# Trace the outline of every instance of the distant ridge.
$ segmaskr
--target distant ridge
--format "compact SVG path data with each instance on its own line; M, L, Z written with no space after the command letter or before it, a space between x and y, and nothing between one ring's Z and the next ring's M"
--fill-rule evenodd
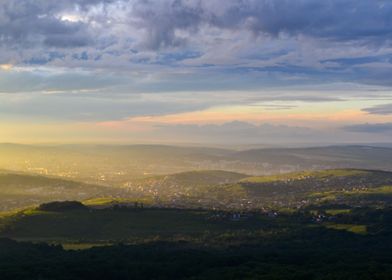
M236 150L202 147L181 147L166 145L64 145L42 146L11 144L0 144L0 168L39 173L42 168L47 174L56 176L65 172L67 177L77 181L89 182L109 185L120 185L138 178L150 177L154 175L169 174L199 170L221 170L253 175L265 175L307 170L315 170L339 168L349 168L387 170L392 170L392 148L366 145L337 145L303 148L265 148L245 150Z

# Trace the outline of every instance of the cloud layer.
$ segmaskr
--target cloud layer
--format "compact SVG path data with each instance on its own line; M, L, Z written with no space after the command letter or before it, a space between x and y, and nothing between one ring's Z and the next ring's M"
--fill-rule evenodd
M262 129L264 137L284 139L313 121L310 115L328 119L328 125L342 132L340 126L353 133L376 130L387 132L384 125L392 121L392 107L389 101L392 84L392 2L385 0L328 0L324 1L304 0L160 0L8 0L0 2L0 117L10 119L25 119L79 122L108 122L146 116L162 116L193 112L195 116L200 112L211 110L223 115L218 123L200 127L201 120L195 120L195 126L154 126L155 131L190 135L199 131L209 131L210 135L228 135L226 130L237 131L236 123L221 124L228 121L243 120L253 122L263 119L271 120L273 127L252 125L244 131L248 138L256 139ZM288 124L293 118L303 122L297 127L280 127L286 113ZM254 119L248 119L243 115L258 116ZM367 117L372 127L364 125ZM288 133L279 135L279 129Z
M250 73L256 77L263 76L276 79L294 77L304 80L308 79L319 80L326 78L338 81L353 81L389 85L386 76L391 67L392 5L391 1L344 0L317 1L301 0L297 1L279 0L236 0L232 1L174 0L153 1L139 0L73 0L69 1L31 0L12 0L0 2L0 62L27 66L46 65L61 67L103 68L115 71L124 70L145 74L152 69L157 79L172 77L180 72L200 73L200 69L217 74L236 75ZM174 68L171 73L161 69ZM370 70L378 75L369 75Z
M360 124L348 126L344 127L345 130L350 132L367 133L376 133L381 134L386 133L390 135L392 132L392 123L375 123L371 124L367 123L365 124Z

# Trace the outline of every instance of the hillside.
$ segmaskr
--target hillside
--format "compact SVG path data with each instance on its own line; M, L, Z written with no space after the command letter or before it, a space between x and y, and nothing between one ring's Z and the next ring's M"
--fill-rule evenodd
M44 202L55 200L79 199L85 199L98 196L106 195L114 191L104 187L56 178L37 175L32 175L21 173L8 172L3 170L4 171L0 171L0 211L2 211L34 205Z
M299 207L313 203L322 203L326 201L335 201L340 203L359 204L375 203L384 204L390 202L392 190L392 172L357 169L331 169L329 170L296 172L270 176L248 177L242 174L220 171L208 171L188 172L163 176L156 176L126 184L124 189L138 197L151 197L156 205L165 205L176 207L231 208L253 209L276 206Z
M200 171L195 171L183 172L169 175L150 177L152 178L147 178L143 181L158 181L166 183L167 182L172 183L176 183L180 185L191 186L216 185L230 183L235 182L241 179L248 177L249 176L244 174L219 170L202 170Z
M159 205L170 205L176 207L198 207L203 206L207 208L219 207L222 203L221 196L224 195L224 200L233 199L239 199L238 193L236 189L229 186L244 178L248 177L248 175L232 172L216 170L205 170L203 171L195 171L178 173L160 176L155 176L127 183L123 188L137 196L149 196L155 199L155 203Z
M80 240L87 240L92 243L104 240L108 242L123 240L130 242L135 241L150 241L157 237L168 240L197 237L201 237L205 234L221 234L227 231L238 231L265 227L266 217L258 217L250 218L241 222L231 221L229 213L226 219L220 220L212 219L214 212L200 210L144 208L145 209L131 207L125 208L87 209L79 208L63 208L59 210L58 203L53 203L49 206L43 206L25 210L0 217L0 237L11 237L17 239L40 240L56 240L64 242L76 242Z
M67 202L54 202L17 212L0 215L0 237L12 238L18 240L43 241L76 246L108 245L119 242L130 243L142 243L154 241L189 241L204 244L239 244L243 242L258 242L267 238L276 237L302 230L308 231L313 228L328 229L332 231L344 231L360 235L391 233L392 208L388 207L382 209L370 208L359 208L347 206L339 209L335 204L318 206L314 205L298 210L288 212L284 209L265 211L223 211L180 209L146 208L129 206L100 209L89 208L77 202ZM322 220L316 220L320 213L327 216Z
M0 211L5 211L56 200L78 200L82 201L87 200L89 205L108 205L118 203L125 203L132 204L136 202L142 202L149 205L153 204L157 205L164 204L173 206L173 203L180 203L180 205L192 207L192 203L197 208L197 198L207 196L214 197L214 189L220 189L220 186L236 182L241 179L247 177L247 175L232 172L220 171L194 171L162 176L156 176L145 179L136 180L120 188L112 186L108 187L71 181L58 178L39 175L31 175L23 173L14 173L3 171L0 174ZM232 192L228 192L225 196L225 198L237 195ZM209 206L212 206L214 202L212 199ZM189 196L192 201L189 201Z
M137 189L141 187L146 190L153 192L168 192L172 191L185 192L196 191L201 188L209 186L213 186L225 184L234 183L244 178L248 177L248 175L232 172L217 170L205 170L201 171L193 171L150 177L132 182L126 185L131 189Z
M392 149L388 147L379 147L352 145L346 146L332 146L304 148L254 149L241 151L232 154L233 158L246 162L263 163L270 165L270 168L278 168L298 170L315 169L348 168L378 169L387 170L392 170Z
M371 204L378 203L383 204L392 202L392 172L370 170L350 169L331 169L333 170L312 171L292 173L273 176L250 177L241 180L236 184L246 192L248 197L252 198L260 204L266 203L269 204L299 206L315 203L321 203L327 201L333 201L339 203L353 203L359 205L371 203Z
M372 204L384 205L392 202L392 172L357 169L333 169L318 171L308 171L269 176L249 177L245 174L223 171L192 171L160 176L154 176L144 179L136 179L119 187L108 187L71 181L57 178L19 173L0 172L0 198L1 206L0 211L5 211L56 200L74 200L85 201L90 205L102 207L118 204L133 204L139 202L147 206L178 208L231 209L262 209L268 207L287 207L296 208L315 203L319 204L327 201L358 206Z
M317 221L317 208L307 209L273 217L261 212L250 212L243 214L239 220L232 218L234 213L173 209L130 209L79 210L49 211L28 210L0 219L0 279L202 279L259 279L313 279L389 279L392 272L391 262L392 230L392 209L354 208L321 221Z

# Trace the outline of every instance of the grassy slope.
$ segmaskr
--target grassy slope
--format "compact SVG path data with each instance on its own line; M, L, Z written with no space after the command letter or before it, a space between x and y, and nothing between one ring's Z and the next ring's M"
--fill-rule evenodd
M259 183L265 183L278 181L297 180L302 180L310 178L320 178L318 179L329 177L342 177L361 176L365 176L377 171L364 170L356 169L327 169L329 170L312 171L308 171L289 173L270 176L257 176L245 178L241 180L242 182ZM392 177L392 172L391 175Z
M162 202L171 200L184 201L186 205L198 206L199 201L201 206L218 207L223 207L228 204L234 207L241 207L241 201L258 200L256 207L261 207L263 203L278 202L294 202L304 200L318 201L323 200L335 200L340 197L353 200L369 199L374 200L378 199L387 201L391 198L392 172L354 169L330 169L332 170L310 171L283 174L271 176L249 177L243 174L223 171L198 171L186 172L162 176L155 176L134 182L130 189L139 195L137 201L147 204L154 204L153 194L159 196ZM113 198L101 198L85 202L90 205L103 205L113 204ZM114 199L119 203L132 203L137 200L130 198Z
M242 179L233 186L245 193L248 198L259 200L258 205L265 203L268 205L273 204L277 205L282 203L285 204L289 203L293 206L298 206L301 201L305 201L305 203L317 203L325 201L339 201L360 204L366 202L392 203L392 172L354 169L330 169L332 170L310 171L291 173L269 176L250 177Z

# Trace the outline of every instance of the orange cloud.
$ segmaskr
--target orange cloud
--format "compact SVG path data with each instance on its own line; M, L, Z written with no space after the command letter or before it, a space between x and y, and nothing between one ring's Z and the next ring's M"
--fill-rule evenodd
M236 120L256 123L268 122L270 123L321 127L340 126L346 123L377 122L392 121L392 116L383 116L371 115L358 109L341 109L340 111L318 110L310 111L300 110L274 111L242 107L228 107L226 108L214 108L202 111L190 112L175 114L171 114L160 116L147 116L133 117L128 119L116 121L98 123L96 126L113 129L121 129L139 131L146 131L153 130L154 125L165 124L204 124L213 123L218 124Z
M0 69L6 71L11 70L13 66L12 64L0 64Z

